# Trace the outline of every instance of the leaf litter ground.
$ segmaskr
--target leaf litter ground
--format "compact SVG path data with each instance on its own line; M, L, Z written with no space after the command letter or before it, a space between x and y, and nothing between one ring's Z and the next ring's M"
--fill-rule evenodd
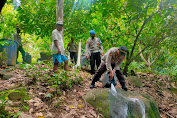
M51 68L46 65L42 64L36 64L32 67L37 69L36 70L30 71L31 68L21 69L19 65L15 68L7 69L8 67L4 68L0 67L0 72L10 73L13 76L6 80L0 80L0 91L5 91L5 90L18 88L20 84L24 85L26 89L28 94L30 95L31 99L26 101L29 105L29 109L21 113L21 117L42 118L103 118L102 114L98 113L96 108L93 107L84 100L82 96L86 94L90 90L89 86L91 82L91 75L87 71L81 70L77 73L77 77L81 77L83 79L82 82L75 84L77 85L72 85L72 88L63 90L59 90L57 95L52 93L56 90L49 87L45 80L46 77L41 75L44 75L52 76ZM177 88L175 82L171 82L167 76L162 76L156 75L152 73L137 73L142 82L142 87L137 87L126 79L127 86L129 90L148 95L155 99L158 105L161 117L164 118L177 118L177 93L170 91L170 88ZM102 84L97 81L95 89L102 88ZM73 74L76 70L69 69L71 79ZM116 87L120 88L119 82ZM19 112L20 109L17 110L12 112ZM13 107L8 107L9 109L13 109ZM10 99L8 102L11 103ZM35 83L33 82L35 78ZM40 69L40 74L39 72Z

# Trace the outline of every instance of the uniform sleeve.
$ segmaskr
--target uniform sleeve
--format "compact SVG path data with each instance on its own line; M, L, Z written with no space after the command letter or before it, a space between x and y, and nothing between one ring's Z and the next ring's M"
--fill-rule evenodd
M78 47L75 41L75 45L76 51L78 51L77 47Z
M104 53L103 50L103 46L101 44L100 49L100 53L103 54Z
M99 39L99 43L100 53L103 54L104 52L103 53L103 48L101 40L98 38Z
M86 48L85 52L86 56L89 56L90 51L89 42L89 38L86 43Z
M108 71L112 71L111 61L112 57L112 51L110 49L107 54L106 61L106 67Z
M120 58L120 62L119 60L115 65L115 70L120 70L120 66L122 63L124 59L123 57L121 60Z

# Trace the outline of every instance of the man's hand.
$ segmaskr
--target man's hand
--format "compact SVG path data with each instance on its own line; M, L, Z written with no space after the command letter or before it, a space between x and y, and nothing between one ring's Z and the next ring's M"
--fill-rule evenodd
M87 60L89 59L89 56L86 56Z
M115 71L116 70L112 70L111 72L110 70L110 79L114 79L113 78Z
M61 52L58 48L57 54L61 54Z
M103 54L102 52L101 56L105 55Z

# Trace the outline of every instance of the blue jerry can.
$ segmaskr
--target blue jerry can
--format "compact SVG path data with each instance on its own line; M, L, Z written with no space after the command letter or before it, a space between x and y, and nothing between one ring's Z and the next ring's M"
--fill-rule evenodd
M7 64L8 65L16 65L17 51L17 42L13 40L2 38L4 39L0 39L0 57L1 61ZM1 62L0 64L2 64Z

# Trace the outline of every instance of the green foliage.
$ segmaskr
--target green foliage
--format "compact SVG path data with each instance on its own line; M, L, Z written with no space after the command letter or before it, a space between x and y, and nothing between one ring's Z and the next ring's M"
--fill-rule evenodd
M44 0L38 0L34 2L35 1L29 0L30 1L23 0L21 5L18 9L17 12L18 10L17 18L20 22L20 26L22 26L24 30L25 33L33 34L34 32L36 35L40 35L41 38L46 37L44 36L50 37L51 35L52 30L55 28L55 23L56 5L56 1L47 0L43 1Z
M63 102L62 98L59 98L57 103L56 103L54 107L57 109L60 105L62 102L63 104Z
M23 101L28 100L31 98L27 95L26 90L23 86L23 88L20 88L16 90L9 90L1 91L0 94L0 117L3 118L9 118L13 117L14 118L18 118L21 112L16 113L10 112L6 109L4 108L7 106L9 106L8 101L9 100L8 95L12 92L20 92L21 100L22 104L21 102L21 105L19 104L20 109L24 111L29 110L29 107L27 103Z
M32 64L20 64L19 66L21 70L22 70L35 69L35 66Z
M58 93L58 88L62 90L69 89L71 89L73 85L75 85L79 84L82 80L82 79L81 77L77 77L75 73L72 74L72 76L72 78L68 76L71 75L71 73L68 72L63 70L61 71L60 69L60 73L54 74L54 76L52 77L47 78L47 81L52 88L55 88L57 93Z
M152 66L152 72L159 72L163 74L176 75L176 67L172 67L172 64L176 66L175 56L177 51L176 44L176 28L177 24L176 11L176 7L177 1L173 0L168 1L150 0L149 1L143 0L125 0L121 1L115 0L100 0L92 2L84 0L72 1L65 0L63 5L64 15L64 34L65 48L71 37L73 37L78 41L81 39L84 48L86 41L89 37L89 30L94 29L96 32L96 36L100 38L103 44L104 52L107 52L108 49L112 47L119 47L120 45L124 45L128 47L130 54L127 59L124 65L124 71L129 65L129 70L133 69L142 71L149 71L144 65L141 61L139 54L138 45L140 45L144 48L144 52L148 54L148 53L152 52L154 60L157 56L157 61L154 62ZM17 25L22 28L22 33L25 33L24 37L26 45L25 44L26 49L32 52L36 58L39 56L38 51L50 52L49 48L51 44L51 33L54 28L55 30L56 14L56 1L45 0L38 0L34 2L33 0L22 0L22 4L17 11L12 11L12 5L9 1L3 9L2 14L3 14L0 27L0 30L6 33L0 33L0 36L5 35L12 38L12 35L15 31L16 24ZM161 52L166 51L167 50L168 48L168 56ZM134 60L138 61L136 63L130 64ZM170 59L167 62L166 59ZM165 59L165 65L163 63ZM28 34L27 39L26 34ZM6 9L10 9L9 11ZM163 55L164 57L160 56Z
M5 106L7 106L6 100L7 102L6 98L7 100L6 96L7 98L7 95L3 95L8 91L2 91L4 92L0 92L0 102L1 100L0 105L0 117L4 118L9 117L12 115L7 111L5 110Z
M0 36L1 37L13 39L13 34L16 32L14 32L15 30L17 21L18 21L16 17L15 19L15 16L17 12L12 10L14 9L13 8L12 3L8 3L7 5L6 3L2 10L2 15L0 17L1 21L0 19L0 33L1 31Z
M45 97L51 98L53 95L50 93L46 94L45 93Z
M176 76L177 74L177 58L175 54L174 56L175 52L171 53L169 49L167 48L169 47L163 47L163 50L160 51L160 55L158 59L154 65L152 67L152 71L153 71L159 74L166 75Z

